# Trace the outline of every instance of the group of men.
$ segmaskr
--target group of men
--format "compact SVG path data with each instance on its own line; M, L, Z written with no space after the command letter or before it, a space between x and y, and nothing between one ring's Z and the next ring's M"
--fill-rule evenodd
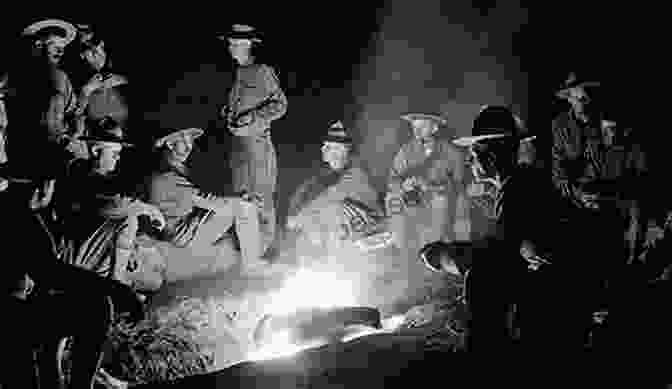
M664 234L666 216L646 205L647 171L646 154L633 135L632 126L594 97L599 83L570 74L555 95L569 103L570 109L552 120L552 182L519 153L531 140L518 116L505 106L484 106L475 118L470 137L444 137L439 130L447 119L435 114L414 113L401 116L412 128L414 137L397 152L390 169L387 192L381 197L371 183L350 133L340 121L330 125L321 148L325 168L299 188L291 201L287 227L303 231L331 251L333 242L352 241L389 229L397 247L417 253L432 270L470 275L466 301L471 309L468 350L510 351L517 341L536 350L584 351L597 312L608 310L611 316L622 314L622 302L631 292L631 268ZM268 265L262 259L276 239L277 163L270 124L287 113L287 100L272 67L255 62L254 49L263 39L251 26L236 25L222 37L238 65L228 104L220 112L235 140L231 154L234 193L227 197L202 193L190 177L188 163L195 141L205 132L200 128L170 129L160 134L152 145L160 153L161 165L139 188L125 189L116 172L122 149L133 146L127 135L127 108L116 89L128 81L108 70L104 42L87 26L76 26L60 20L47 20L30 25L23 33L35 73L0 78L0 96L10 103L0 105L0 162L5 166L0 183L6 213L16 215L16 225L2 236L15 247L23 236L26 253L3 277L10 305L22 322L42 323L55 306L67 311L86 305L96 325L79 331L76 315L60 315L52 337L74 336L78 359L73 362L73 387L90 387L99 363L105 331L114 310L142 311L138 289L156 289L162 283L137 278L139 238L144 236L180 247L195 245L215 246L230 239L233 226L244 266L251 270ZM477 241L469 241L469 193L465 171L470 167L475 183L491 187L491 216L497 221L493 234ZM77 39L81 58L90 65L93 74L75 88L59 65L66 46ZM16 374L25 374L33 345L19 344ZM415 218L431 221L429 231L419 235ZM27 161L37 155L41 158L38 170ZM38 331L18 324L14 331Z
M668 288L662 287L669 265L669 249L660 243L669 227L669 208L664 201L654 201L660 191L647 163L651 154L634 131L634 124L600 95L601 83L571 73L554 95L568 103L569 109L552 120L551 188L544 172L514 162L515 148L519 141L510 113L485 110L474 121L474 137L454 141L469 148L473 158L471 166L477 181L489 181L495 185L495 212L498 228L494 234L479 240L453 243L433 242L423 248L420 258L431 270L467 276L466 299L471 313L467 342L470 351L509 352L517 347L540 354L549 351L586 355L589 350L605 356L637 356L653 360L656 347L663 349L671 343L666 329L670 322L646 304L665 301Z
M3 298L15 319L11 349L16 368L3 378L3 385L36 386L32 353L41 348L40 387L57 387L59 375L56 352L63 336L73 338L72 387L92 387L109 325L114 315L128 311L136 321L142 317L144 294L159 289L166 264L149 261L142 249L146 242L162 242L179 247L194 245L218 246L237 239L244 272L263 269L268 262L261 259L273 240L275 224L275 153L270 136L270 123L285 114L287 102L271 67L255 63L251 45L261 41L254 27L238 25L219 37L228 42L230 52L239 65L229 104L221 112L238 141L233 158L235 192L228 196L217 196L200 191L191 179L187 166L196 139L205 132L200 128L166 129L157 136L152 146L160 157L160 166L142 182L132 183L117 169L123 150L133 147L128 132L128 109L121 86L128 84L126 78L111 71L103 39L88 25L74 25L62 20L45 20L29 25L21 35L22 52L17 52L16 64L0 81L0 162L2 166L0 185L4 215L12 215L16 222L3 231L3 243L14 255L2 276ZM81 74L67 74L62 63L67 48L74 41ZM47 332L33 326L50 323L57 321ZM89 316L83 321L75 311L85 308Z

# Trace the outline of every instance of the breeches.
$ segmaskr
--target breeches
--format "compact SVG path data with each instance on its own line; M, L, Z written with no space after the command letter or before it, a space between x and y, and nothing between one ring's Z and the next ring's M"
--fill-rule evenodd
M273 242L275 238L277 221L276 214L277 164L277 154L271 139L269 135L266 137L235 137L238 148L232 151L231 164L233 175L233 187L235 191L246 191L259 193L263 196L264 204L261 223L263 236L264 249Z
M216 212L208 212L208 215L200 217L199 220L192 221L200 224L190 228L194 228L192 237L188 244L200 247L214 245L234 224L240 243L243 259L250 258L259 258L262 253L262 244L259 219L259 213L256 207L250 203L235 199L228 202L228 206L223 210Z

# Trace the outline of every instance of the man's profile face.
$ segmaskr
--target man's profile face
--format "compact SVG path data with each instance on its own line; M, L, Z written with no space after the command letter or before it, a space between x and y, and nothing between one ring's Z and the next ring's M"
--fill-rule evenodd
M170 149L173 160L177 161L181 163L185 163L189 157L192 151L193 147L193 140L191 136L187 134L183 134L168 143L168 148Z
M334 142L324 142L322 148L321 147L323 161L327 163L331 168L335 170L339 170L343 168L347 164L349 157L349 147L345 144Z
M97 167L100 172L104 173L108 173L112 172L116 169L118 161L119 161L122 149L122 145L117 143L109 142L102 142L95 145L94 148L97 154Z
M455 262L446 256L441 257L441 268L445 274L446 273L456 276L460 276L462 274L461 273Z
M65 45L62 41L63 38L54 34L51 34L45 39L37 43L43 50L45 56L49 63L53 65L56 65L60 63L65 51Z
M82 57L91 67L97 71L101 70L104 66L106 62L106 52L104 46L104 42L100 42L97 46L89 48L82 53Z
M414 120L410 123L413 129L414 136L418 139L425 139L430 137L438 129L437 124L429 120Z

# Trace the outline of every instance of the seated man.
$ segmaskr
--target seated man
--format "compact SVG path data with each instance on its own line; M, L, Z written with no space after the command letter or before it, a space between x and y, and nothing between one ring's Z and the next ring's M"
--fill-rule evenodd
M3 321L2 329L9 334L3 348L11 357L5 363L0 380L0 385L3 389L20 388L58 388L60 380L57 359L59 342L65 337L73 337L70 379L70 387L83 388L92 388L94 377L100 364L103 346L111 323L113 307L126 306L137 320L143 313L142 305L130 288L111 280L101 278L88 271L59 262L55 257L49 238L35 213L49 204L54 192L55 180L47 180L36 185L17 183L9 179L0 194L0 204L3 208L3 214L12 214L11 222L0 223L0 235L7 253L20 253L21 257L11 260L8 255L0 273L1 297L4 314L12 319ZM39 386L35 368L34 351L39 351Z
M464 154L445 137L439 135L440 126L446 124L446 120L440 116L428 114L408 114L401 117L411 124L414 137L399 150L394 159L389 175L386 201L391 227L398 247L413 252L427 243L438 240L451 241L468 236L468 228L464 190Z
M154 206L133 198L124 193L118 176L115 172L122 148L131 145L124 141L123 132L118 123L110 118L104 118L91 127L91 135L81 138L89 147L93 158L86 160L77 160L71 164L67 177L58 195L58 203L63 220L62 226L64 235L60 254L63 261L95 272L102 276L109 277L129 285L133 284L132 273L139 266L131 261L139 225L138 218L142 215L147 216L161 226L165 223L160 210Z
M325 248L346 240L353 241L373 233L380 223L383 213L378 194L372 186L366 173L362 168L359 159L352 158L352 140L345 131L341 123L337 121L330 129L323 142L322 151L323 161L328 165L315 177L301 185L290 200L290 209L288 215L288 228L302 231L311 236L313 241Z
M258 269L267 263L261 259L262 243L260 229L259 196L252 194L222 197L203 193L192 183L186 164L193 148L194 140L203 134L203 130L195 128L180 130L173 130L156 141L154 146L162 152L162 166L149 179L147 191L147 201L157 206L165 217L166 223L161 239L170 242L177 247L212 246L222 242L231 226L235 225L237 235L240 242L243 270Z

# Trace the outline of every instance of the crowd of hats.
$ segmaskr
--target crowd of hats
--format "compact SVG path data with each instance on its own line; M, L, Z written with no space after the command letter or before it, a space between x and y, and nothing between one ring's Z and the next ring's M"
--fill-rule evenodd
M459 146L466 146L487 139L512 136L518 137L522 140L529 140L535 137L528 137L524 139L523 133L526 129L522 126L520 118L512 112L510 108L503 106L484 106L474 119L471 136L457 138L453 142ZM95 33L90 25L74 25L63 20L49 19L32 24L23 31L23 35L30 35L39 36L41 32L48 28L52 31L60 31L54 34L61 37L62 44L66 45L72 42L79 35L81 44L86 44L94 40ZM257 29L251 26L242 24L234 24L228 32L216 35L219 40L246 40L252 42L262 42L261 35ZM330 126L325 136L324 141L352 144L353 139L340 121ZM119 127L107 117L103 122L93 126L93 130L88 139L103 139L110 142L115 137L108 127ZM448 120L440 115L428 113L406 113L400 117L410 123L425 120L430 121L439 127L447 124ZM202 135L204 130L198 128L172 129L161 135L154 145L159 148L172 138L186 132L195 137ZM557 93L559 97L564 97L570 88L595 84L597 83L579 78L572 73ZM116 141L126 144L121 135Z

